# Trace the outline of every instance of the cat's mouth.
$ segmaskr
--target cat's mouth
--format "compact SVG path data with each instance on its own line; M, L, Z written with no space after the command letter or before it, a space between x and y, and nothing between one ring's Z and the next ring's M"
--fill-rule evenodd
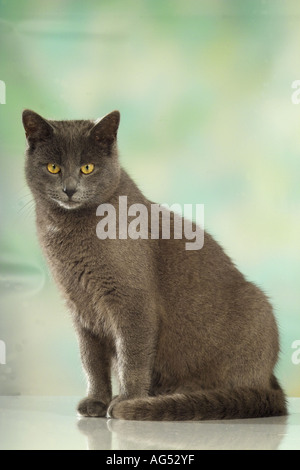
M61 207L68 210L72 209L76 209L80 207L83 203L80 201L69 200L67 201L62 201L58 199L54 198L52 198L53 200L54 201Z

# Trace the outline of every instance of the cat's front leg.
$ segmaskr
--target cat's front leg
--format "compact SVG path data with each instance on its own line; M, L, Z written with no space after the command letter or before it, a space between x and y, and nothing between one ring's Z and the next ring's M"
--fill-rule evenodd
M148 396L151 384L152 371L155 354L157 333L156 320L156 316L153 309L145 308L138 309L136 304L132 309L127 305L123 310L118 319L118 325L115 333L116 339L115 343L117 362L117 370L119 382L119 395L113 399L108 408L108 416L113 418L113 409L115 405L121 401L135 398Z
M105 417L106 415L108 406L112 398L112 392L110 370L111 357L108 346L104 338L96 336L88 330L77 324L76 329L78 335L81 358L82 362L88 381L88 390L87 397L80 401L77 408L79 414L86 417Z

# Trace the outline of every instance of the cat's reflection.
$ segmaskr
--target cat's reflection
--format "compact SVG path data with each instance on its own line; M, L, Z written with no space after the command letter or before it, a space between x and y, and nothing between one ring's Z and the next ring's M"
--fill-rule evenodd
M87 437L87 446L88 450L110 450L113 448L112 443L112 434L109 430L107 424L107 420L104 418L78 418L77 426L81 433Z
M88 450L161 450L165 449L178 450L217 449L264 449L268 450L277 449L286 431L287 416L253 419L201 422L150 422L97 419L89 418L81 418L78 423L79 430L88 437Z

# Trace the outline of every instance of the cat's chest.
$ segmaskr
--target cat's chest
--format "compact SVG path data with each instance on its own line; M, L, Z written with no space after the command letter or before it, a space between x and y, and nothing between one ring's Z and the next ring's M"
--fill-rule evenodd
M98 239L89 226L81 228L75 225L72 227L66 227L56 224L51 221L47 221L42 225L38 226L38 230L40 241L54 275L61 285L69 292L77 292L81 290L90 291L96 283L101 285L101 281L105 282L105 278L108 274L106 268L108 264L107 253L102 249Z
M110 330L109 316L107 314L107 300L111 293L118 291L117 270L113 268L110 261L109 252L105 247L105 241L99 240L94 232L87 227L81 230L75 228L69 229L49 222L38 228L40 240L52 272L53 276L71 307L72 314L76 316L85 327L95 332L101 327L108 331Z
M89 230L81 230L74 226L75 228L65 227L52 221L46 221L45 223L38 225L38 233L42 247L45 249L46 253L55 259L65 261L70 260L82 254L83 249L87 252L89 247L92 243L92 238Z

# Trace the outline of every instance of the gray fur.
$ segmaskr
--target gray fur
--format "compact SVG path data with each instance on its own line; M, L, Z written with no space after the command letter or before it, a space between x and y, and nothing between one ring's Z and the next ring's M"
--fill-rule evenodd
M26 178L36 201L36 217L39 240L58 286L67 300L78 337L83 366L88 378L88 395L78 405L78 412L84 416L110 416L123 419L159 420L243 418L286 414L285 396L273 374L279 351L278 331L270 303L263 292L240 273L218 243L206 231L203 249L196 251L186 251L184 239L132 240L99 240L96 235L97 218L96 211L98 204L108 202L118 209L118 199L121 194L128 196L128 204L141 203L150 208L151 201L147 200L119 163L116 139L120 113L114 111L96 124L92 121L48 121L28 109L23 112L23 122L28 141L26 156ZM119 383L119 395L113 399L111 385L111 368L116 371ZM89 163L95 164L95 171L89 175L80 174L80 166ZM46 167L52 161L61 166L61 172L56 175L49 174ZM73 194L71 200L64 190L68 184Z

